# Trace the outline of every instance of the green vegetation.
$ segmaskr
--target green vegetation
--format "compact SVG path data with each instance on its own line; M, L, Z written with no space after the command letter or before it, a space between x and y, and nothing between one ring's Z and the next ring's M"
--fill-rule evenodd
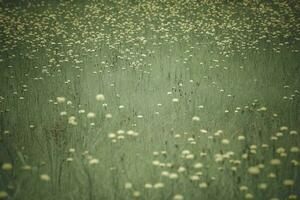
M131 1L127 0L113 1L7 1L0 1L0 199L45 200L59 199L116 200L142 199L147 200L229 200L238 199L280 200L300 198L300 140L299 136L300 122L300 40L300 3L296 1L245 1L147 0Z

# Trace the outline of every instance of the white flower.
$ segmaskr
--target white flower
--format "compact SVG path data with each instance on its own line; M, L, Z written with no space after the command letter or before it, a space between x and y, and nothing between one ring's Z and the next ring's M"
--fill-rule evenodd
M203 182L199 184L199 187L202 188L207 188L208 186L206 182Z
M92 112L90 112L87 114L87 118L95 118L96 116L96 114Z
M223 139L222 142L224 144L229 144L231 142L227 139Z
M177 171L179 172L177 173L181 173L186 171L186 169L185 168L181 166L182 167L179 167Z
M63 116L67 115L67 112L65 111L63 111L59 114L62 116Z
M64 97L57 97L56 99L58 103L64 103L66 100L66 98Z
M248 169L248 173L252 175L257 175L261 172L260 171L259 167L255 166L250 167Z
M104 116L109 119L110 118L112 118L112 114L108 113Z
M155 184L154 183L154 188L158 189L159 188L163 188L164 186L164 184L160 182L159 182Z
M203 164L201 163L196 163L195 165L194 163L194 168L197 169L199 169L203 167Z
M126 182L125 185L125 189L131 189L132 187L132 183L128 182Z
M271 165L280 165L281 164L281 160L277 159L272 159L270 162Z
M170 173L169 176L170 179L177 179L178 177L179 176L175 173Z
M200 118L198 116L194 116L192 119L192 121L200 121Z
M99 160L97 159L91 159L89 162L90 165L98 164L99 162Z
M172 102L176 103L180 101L179 100L178 98L174 98L173 97Z
M50 181L50 179L49 175L45 174L41 174L40 177L41 180L46 181Z
M68 120L68 123L72 125L77 125L76 118L75 116L70 116Z
M109 133L108 136L110 138L115 138L116 136L116 134L114 133Z
M97 94L96 96L96 100L99 101L104 101L105 100L105 96L102 94Z
M173 199L174 200L183 200L184 198L182 195L178 194L174 196Z
M293 186L294 185L294 181L290 179L287 179L283 181L284 186Z

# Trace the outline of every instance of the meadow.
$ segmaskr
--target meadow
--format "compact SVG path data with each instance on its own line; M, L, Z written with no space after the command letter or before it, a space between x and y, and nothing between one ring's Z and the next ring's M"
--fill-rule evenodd
M255 0L232 1L170 0L88 0L16 1L0 0L0 199L41 200L130 200L134 199L151 200L236 200L245 199L268 200L285 200L300 199L300 50L300 2L295 0L288 1L280 0L269 1Z

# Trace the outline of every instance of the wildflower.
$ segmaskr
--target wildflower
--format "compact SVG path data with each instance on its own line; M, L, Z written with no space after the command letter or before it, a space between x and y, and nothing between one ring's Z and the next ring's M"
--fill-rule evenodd
M105 96L102 94L97 94L96 96L96 100L99 101L104 101L105 100Z
M62 116L63 116L67 115L67 112L65 111L63 111L59 114Z
M44 181L50 181L50 179L49 175L45 174L41 174L40 177L41 180Z
M276 151L278 154L285 153L285 149L282 147L280 147L276 149Z
M240 188L240 191L247 191L248 189L248 187L246 186L240 186L239 190Z
M58 103L64 103L66 100L66 98L64 97L57 97L56 99Z
M256 111L266 111L267 109L267 108L263 106L263 107L260 108Z
M245 196L246 199L253 199L253 195L251 193L247 193Z
M180 166L177 171L180 173L181 173L187 170L185 169L187 168L185 168L181 166Z
M245 140L245 136L241 135L239 137L238 135L238 140L243 141L241 140Z
M192 154L188 154L185 158L189 160L190 160L194 159L194 155Z
M154 188L158 189L159 188L163 188L164 186L164 184L160 182L159 182L155 184L154 183Z
M70 116L68 120L68 123L72 125L77 125L76 118L75 116Z
M200 179L199 176L195 175L191 176L190 175L190 180L195 181L199 180Z
M112 114L110 113L108 113L104 116L108 119L112 118Z
M29 165L25 165L20 168L23 170L31 170L33 168Z
M184 198L182 195L178 194L174 196L173 199L174 200L183 200Z
M297 135L299 133L295 130L292 130L288 133L291 135Z
M278 159L272 159L270 162L271 165L280 165L281 163L282 162Z
M98 164L99 162L99 160L94 158L95 159L91 159L89 162L90 165Z
M167 171L162 171L161 174L163 176L169 176L171 174Z
M300 152L299 148L295 146L293 147L291 147L290 152L295 153L296 153Z
M108 136L110 138L115 138L116 136L116 134L114 133L109 133Z
M87 118L95 118L96 116L96 114L92 112L90 112L87 114Z
M192 119L192 121L200 121L200 118L198 116L194 116Z
M283 185L286 186L293 186L294 185L294 181L290 179L287 179L283 181Z
M222 144L229 144L231 142L227 139L223 139L222 142Z
M152 161L152 163L154 166L158 166L160 163L161 162L157 160L153 160L155 161Z
M8 193L5 191L0 191L0 199L4 199L8 197Z
M194 163L194 168L197 169L199 169L203 167L203 164L201 163L196 163L195 165Z
M261 172L260 171L259 167L255 166L250 167L248 169L248 173L252 175L257 175Z
M177 179L178 177L179 176L175 173L170 173L169 176L170 179Z
M132 183L128 182L126 182L125 185L125 189L131 189L132 187Z
M265 183L260 183L258 186L259 189L263 190L267 189L267 184Z
M2 169L6 171L12 170L12 166L13 167L11 163L3 163L2 165Z
M291 199L296 200L297 199L297 195L296 194L293 194L289 195L288 199L290 199L293 200Z
M199 184L199 187L202 188L207 188L208 186L209 185L205 182L203 182Z
M287 131L288 129L288 127L286 126L281 126L280 129L282 131Z
M275 174L271 172L271 173L268 174L268 177L271 178L276 178L276 174Z
M134 191L133 194L134 197L139 197L140 196L140 192L138 191Z
M176 103L180 101L179 100L178 98L174 98L173 97L172 102Z
M75 151L75 149L74 148L70 148L69 151L70 153L74 153Z

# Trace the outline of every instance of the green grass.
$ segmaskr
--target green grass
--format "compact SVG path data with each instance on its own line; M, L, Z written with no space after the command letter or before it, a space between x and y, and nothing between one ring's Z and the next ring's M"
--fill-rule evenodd
M300 4L295 1L255 1L209 2L192 0L164 1L80 1L22 2L0 1L0 166L0 199L67 199L82 199L95 200L102 199L187 200L198 199L221 200L244 199L279 200L300 198L299 188L300 180L299 172L300 86L299 44L300 36ZM104 94L105 100L100 102L95 99L97 94ZM271 165L271 159L280 159L280 165ZM77 125L68 123L71 116L75 117ZM252 168L260 172L253 176L248 170ZM87 118L89 112L96 113L96 118ZM59 103L57 97L64 97L66 101ZM285 185L286 180L291 180L292 186ZM198 163L202 163L198 169L193 166Z

